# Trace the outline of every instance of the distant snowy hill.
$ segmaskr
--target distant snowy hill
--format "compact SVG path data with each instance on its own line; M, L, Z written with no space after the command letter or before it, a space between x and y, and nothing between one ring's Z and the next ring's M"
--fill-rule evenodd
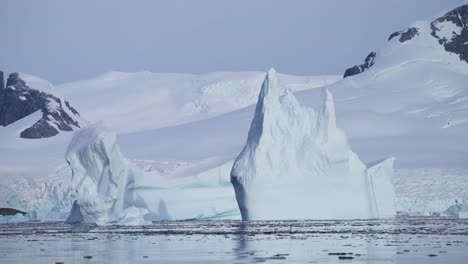
M76 104L81 113L91 121L103 121L105 125L120 133L126 133L165 127L201 120L248 106L255 103L264 76L262 72L216 73L210 73L201 75L179 74L162 74L147 72L128 73L120 72L110 72L92 79L60 85L56 88ZM284 89L295 91L310 89L330 84L339 80L340 76L310 76L304 77L281 74L280 78Z

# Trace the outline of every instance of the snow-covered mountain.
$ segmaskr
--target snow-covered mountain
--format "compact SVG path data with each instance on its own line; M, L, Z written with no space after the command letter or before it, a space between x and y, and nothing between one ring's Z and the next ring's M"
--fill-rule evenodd
M22 79L18 73L10 73L5 86L3 72L0 71L0 125L4 127L8 126L36 112L41 112L42 116L34 123L18 132L21 138L35 139L52 137L56 135L61 131L72 131L80 127L83 122L77 110L71 106L69 102L62 99L49 93L32 88Z
M334 96L338 126L347 133L351 149L367 164L389 157L395 157L395 186L397 210L409 213L444 213L450 208L463 208L468 192L468 68L465 45L468 41L466 31L467 19L467 4L435 20L415 22L406 29L393 33L387 44L376 52L372 59L356 68L360 73L335 82L328 77L303 77L279 76L281 89L294 91L294 95L302 105L319 108L320 89L312 89L325 84ZM265 73L215 73L198 76L144 73L117 73L113 72L90 80L56 86L56 90L70 100L83 117L92 121L102 120L118 133L117 141L123 154L143 169L146 175L159 175L167 180L165 191L175 202L190 181L191 193L184 192L184 201L196 202L196 197L204 201L214 200L214 195L225 205L207 206L204 213L192 211L178 216L197 215L207 217L221 213L217 208L227 209L227 204L236 200L231 186L225 187L234 159L245 144L257 97ZM6 188L20 176L36 176L55 175L54 168L63 164L65 151L71 133L60 133L53 138L29 141L9 137L27 124L28 118L34 119L33 114L6 127L0 127L0 169L2 180L12 177ZM71 196L65 186L55 189L62 194L50 196L51 204L60 202L53 197ZM14 208L22 210L29 208L31 201L25 201ZM33 190L20 197L38 197ZM203 194L192 187L204 185ZM186 212L192 207L188 206L175 211ZM240 217L235 212L230 214L226 210L228 217ZM37 186L44 186L48 181L40 180ZM426 191L430 185L431 193Z

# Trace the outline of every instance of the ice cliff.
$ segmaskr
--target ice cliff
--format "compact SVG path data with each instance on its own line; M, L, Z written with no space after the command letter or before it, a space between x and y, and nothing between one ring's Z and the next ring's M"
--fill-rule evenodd
M148 214L148 210L135 202L133 189L135 178L142 174L139 169L123 157L116 143L116 135L105 128L100 124L95 124L77 131L73 137L66 152L66 159L72 171L72 178L71 185L77 192L77 199L74 204L67 222L72 223L80 222L89 223L100 223L104 224L111 223L136 223L141 224L145 223L144 216Z
M218 177L218 170L209 171L189 177L175 178L165 177L154 171L146 175L142 170L122 155L116 142L116 134L105 128L100 124L96 124L77 131L71 141L66 154L66 159L72 172L71 186L76 192L76 199L67 220L68 223L95 223L104 225L109 224L140 225L154 221L200 219L222 219L239 215L233 192L227 179L228 173L224 173L226 181Z
M280 89L275 71L273 69L268 72L262 85L246 144L234 163L231 173L231 179L243 220L306 219L342 219L391 217L395 215L395 194L393 184L393 158L377 164L368 169L354 152L350 149L345 134L337 128L333 98L328 90L323 90L321 110L317 111L300 105L292 93L287 93L284 97L280 97Z

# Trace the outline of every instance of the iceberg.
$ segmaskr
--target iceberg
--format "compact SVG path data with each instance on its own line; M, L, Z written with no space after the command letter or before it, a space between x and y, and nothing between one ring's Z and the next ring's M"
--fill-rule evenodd
M359 219L393 217L395 213L395 193L393 185L393 158L380 162L369 169L350 148L345 133L337 128L334 104L332 94L325 88L322 94L322 105L319 111L302 106L290 91L281 98L279 85L275 70L271 69L266 76L261 89L245 147L234 162L231 172L231 180L243 220L329 219Z
M133 223L137 222L144 223L144 220L136 220L135 217L144 217L148 212L143 204L136 204L133 189L135 179L143 173L122 155L116 142L116 135L98 123L79 130L75 133L68 147L66 154L66 159L72 171L72 176L71 185L77 192L77 200L74 202L73 207L67 220L67 223L78 223L82 222L87 223L126 223L125 216L132 218L127 222Z
M22 222L26 222L30 221L30 219L28 215L24 215L20 213L13 215L0 215L0 223L13 223Z
M215 219L238 218L238 211L234 193L228 179L230 166L226 165L188 177L171 177L163 176L156 171L145 174L143 170L122 155L116 141L116 134L98 123L81 129L74 134L66 153L66 158L72 173L70 186L76 191L76 198L65 223L95 223L99 225L117 224L122 225L139 225L148 224L152 221L182 220L193 219Z
M396 215L396 194L393 181L394 177L394 158L388 158L388 159L372 164L368 164L369 168L367 170L367 183L369 195L370 207L370 212L372 217L391 217Z
M468 216L468 198L463 198L461 202L461 203L457 200L456 200L454 205L450 206L444 213L445 215L457 217L462 219L466 219Z

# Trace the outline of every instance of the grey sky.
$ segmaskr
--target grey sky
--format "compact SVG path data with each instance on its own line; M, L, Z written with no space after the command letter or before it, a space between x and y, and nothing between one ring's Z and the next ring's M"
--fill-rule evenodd
M0 23L2 30L0 45L0 67L7 72L18 71L34 74L56 83L88 78L110 70L197 73L213 71L233 71L266 70L273 65L280 72L302 75L327 74L342 74L347 66L361 62L370 51L377 49L385 43L389 34L405 27L414 20L430 19L461 4L461 0L286 0L237 0L228 1L218 0L116 1L4 0L0 2Z

